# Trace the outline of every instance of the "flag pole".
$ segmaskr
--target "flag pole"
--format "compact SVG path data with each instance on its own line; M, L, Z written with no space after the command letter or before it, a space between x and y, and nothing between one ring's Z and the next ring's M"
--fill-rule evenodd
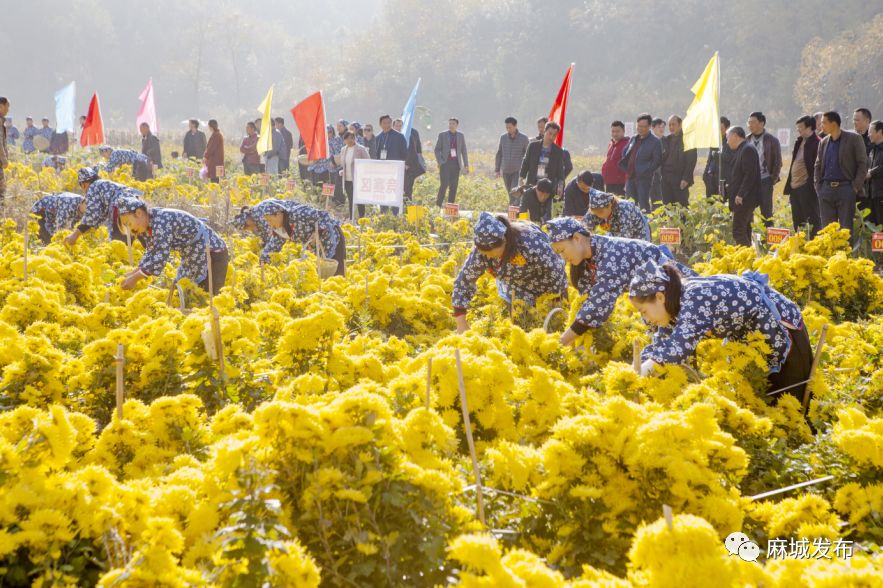
M722 158L722 154L724 147L725 137L721 137L720 146L717 153L718 163L718 187L721 197L725 202L727 201L726 192L726 180L723 175ZM716 82L717 86L718 120L718 125L720 125L720 117L724 115L720 105L721 103L721 86L720 82L721 78L720 73L721 64L720 59L719 52L717 52L717 78Z

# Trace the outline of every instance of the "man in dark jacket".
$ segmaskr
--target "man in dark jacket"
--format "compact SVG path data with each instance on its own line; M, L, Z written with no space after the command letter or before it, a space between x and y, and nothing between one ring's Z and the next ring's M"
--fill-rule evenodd
M435 157L439 166L440 184L436 202L438 207L443 207L447 195L447 203L455 203L460 174L469 174L468 154L463 133L458 130L459 120L451 116L448 121L448 130L439 134L434 152Z
M776 137L765 131L766 117L762 112L752 112L748 118L747 125L751 133L748 139L752 144L760 157L761 167L761 182L760 203L761 213L764 219L764 224L768 227L772 226L773 206L773 195L774 185L780 181L782 163L781 148L780 143Z
M809 237L814 238L820 228L819 203L814 184L814 167L820 141L815 132L815 118L808 115L802 117L796 121L798 137L794 144L790 169L784 189L784 194L789 195L791 207L793 225L796 233L804 224L810 224Z
M162 168L162 158L159 139L151 133L151 129L147 123L141 123L140 130L142 137L142 154L147 156L150 160L152 164L157 166L157 168Z
M543 176L553 183L553 188L563 181L564 175L564 162L562 149L554 142L561 127L556 122L547 122L542 140L531 141L524 157L519 175L522 184L535 185Z
M871 204L873 220L874 224L883 224L883 121L877 120L871 123L869 129L869 138L871 142L871 146L867 176L868 197Z
M697 161L697 149L684 150L682 119L677 115L671 115L668 121L670 134L663 139L664 143L663 148L664 154L662 167L663 204L669 204L676 203L686 207L689 203L689 188L694 182L694 172Z
M205 134L199 130L199 121L192 118L189 122L189 130L185 135L183 141L183 155L184 159L195 159L202 160L205 153L207 142Z
M661 141L650 132L652 117L648 114L641 114L637 119L636 127L637 131L636 135L632 137L623 152L622 158L619 163L620 168L626 171L627 179L626 194L639 205L643 212L647 213L651 211L650 190L654 172L661 166L663 156Z
M406 162L403 197L406 202L412 201L413 189L415 180L426 172L422 158L422 148L419 133L416 128L411 128L408 143L408 154Z
M747 141L745 132L742 127L735 126L729 129L727 135L727 143L734 153L732 173L727 184L727 195L733 215L732 233L736 243L745 246L751 246L751 226L755 208L759 205L760 195L760 166L759 155L751 143Z
M720 117L721 144L721 148L717 149L713 148L709 149L708 157L703 174L703 179L706 189L706 196L709 200L715 195L721 196L725 202L726 200L725 194L721 194L721 181L725 181L726 176L721 173L722 170L726 170L731 165L732 153L729 148L726 141L726 133L730 126L730 120L726 117Z
M849 228L852 242L855 236L854 220L858 195L863 194L868 167L868 160L863 138L856 133L841 129L841 117L835 110L824 113L822 120L823 130L826 135L820 144L814 172L814 180L819 199L821 223L823 227L833 222L838 222L841 228Z
M281 135L284 142L279 157L278 170L280 174L286 173L290 168L290 163L291 153L293 149L293 134L285 127L285 121L281 116L274 119L276 129Z

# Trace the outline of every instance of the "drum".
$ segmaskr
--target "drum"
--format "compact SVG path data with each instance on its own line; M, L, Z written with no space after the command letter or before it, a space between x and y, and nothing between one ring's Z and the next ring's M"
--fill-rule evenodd
M36 149L40 151L48 151L51 144L50 140L45 137L41 135L38 135L33 137L33 144Z

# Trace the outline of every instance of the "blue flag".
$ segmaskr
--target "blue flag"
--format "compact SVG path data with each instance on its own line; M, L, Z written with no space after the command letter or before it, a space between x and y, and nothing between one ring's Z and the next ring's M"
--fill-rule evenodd
M75 113L76 108L75 105L76 85L73 81L69 84L55 93L56 119L56 133L75 132L76 129L74 125L76 116Z
M403 133L407 144L409 144L413 122L414 113L416 105L416 99L420 84L422 78L418 78L417 82L403 110L402 118L403 126Z

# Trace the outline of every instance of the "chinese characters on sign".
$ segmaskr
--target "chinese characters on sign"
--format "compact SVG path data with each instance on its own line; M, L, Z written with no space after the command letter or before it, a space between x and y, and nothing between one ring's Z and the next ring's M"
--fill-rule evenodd
M354 161L354 191L353 204L372 204L395 207L401 210L403 206L404 172L404 162L393 160L379 160L359 159Z

